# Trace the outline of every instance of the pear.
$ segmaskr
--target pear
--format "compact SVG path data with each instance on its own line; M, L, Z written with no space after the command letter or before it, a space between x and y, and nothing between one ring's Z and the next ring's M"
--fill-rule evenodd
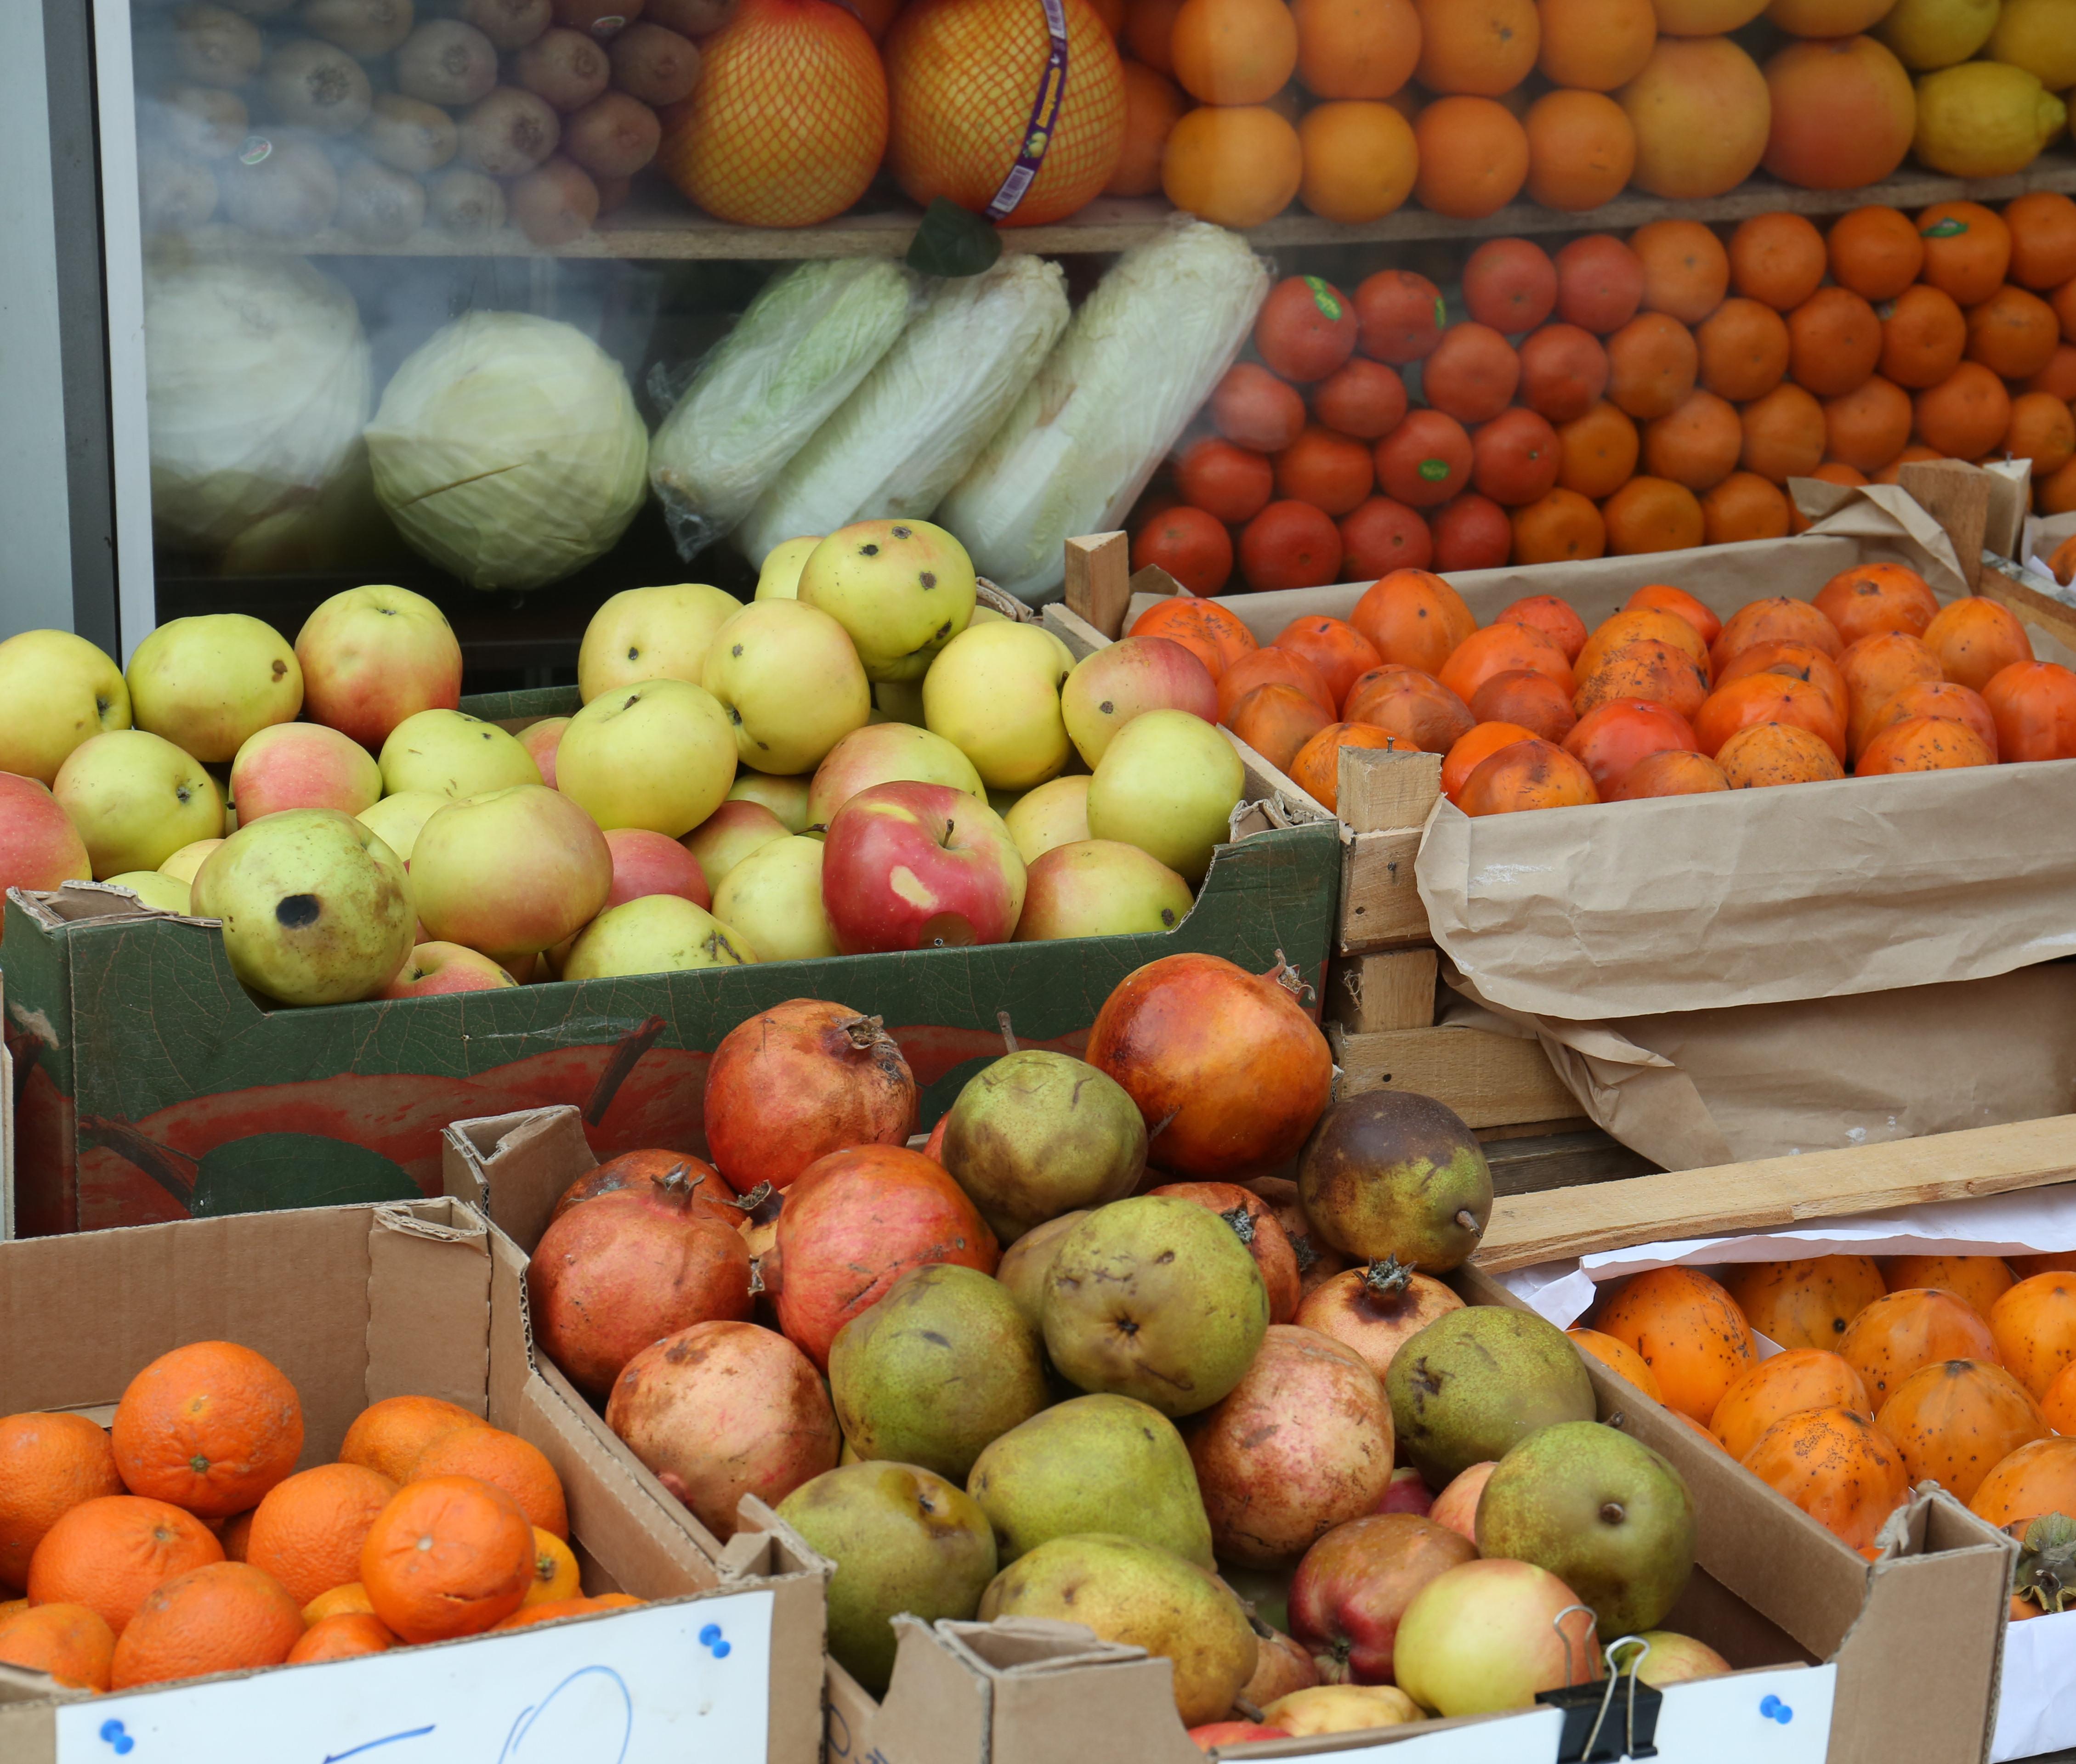
M1214 1567L1210 1528L1187 1446L1171 1421L1147 1405L1119 1395L1094 1395L1074 1398L1033 1416L991 1442L976 1459L965 1486L993 1525L999 1559L1007 1565L1053 1539L1106 1526L1210 1569Z
M1144 1122L1131 1096L1115 1080L1082 1060L1045 1049L1024 1049L997 1060L966 1083L949 1112L944 1143L944 1164L1004 1244L1066 1211L1102 1205L1131 1194L1145 1169L1148 1140Z
M1592 1422L1596 1411L1592 1388L1579 1351L1560 1330L1531 1312L1474 1305L1447 1313L1406 1340L1392 1359L1385 1381L1398 1443L1431 1488L1441 1489L1471 1465L1499 1459L1537 1429L1566 1422Z
M989 1276L957 1264L936 1264L911 1269L900 1276L880 1300L842 1326L832 1346L828 1368L832 1395L841 1430L861 1459L914 1464L962 1482L985 1446L1042 1409L1050 1399L1036 1334L1009 1293Z
M1088 1216L1087 1211L1074 1211L1047 1222L1021 1235L1003 1253L995 1272L996 1280L1008 1290L1021 1313L1036 1330L1042 1331L1043 1305L1045 1285L1058 1247L1074 1226Z

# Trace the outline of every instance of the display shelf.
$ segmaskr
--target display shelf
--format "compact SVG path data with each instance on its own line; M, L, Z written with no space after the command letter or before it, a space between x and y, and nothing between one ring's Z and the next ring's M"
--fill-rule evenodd
M1369 223L1343 226L1294 209L1244 235L1261 250L1628 230L1667 216L1725 222L1783 210L1821 217L1875 204L1912 210L1956 198L2000 203L2034 189L2076 193L2076 151L2063 147L2043 155L2023 172L1992 180L1966 181L1909 169L1878 185L1838 192L1800 189L1759 176L1718 197L1678 201L1633 193L1595 210L1569 214L1522 201L1472 221L1409 207ZM850 214L811 228L762 230L715 221L692 208L666 188L650 183L592 231L548 255L626 260L769 260L903 254L920 219L920 211L904 204ZM1004 230L1005 243L1045 255L1103 254L1121 251L1154 236L1176 212L1160 198L1102 198L1057 224ZM308 255L520 256L543 254L514 227L463 245L429 228L396 246L369 247L334 229L283 247Z

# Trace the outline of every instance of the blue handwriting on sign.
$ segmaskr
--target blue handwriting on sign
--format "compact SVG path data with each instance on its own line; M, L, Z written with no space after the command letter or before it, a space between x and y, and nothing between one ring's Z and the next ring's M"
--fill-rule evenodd
M116 1719L103 1722L98 1731L98 1737L110 1746L118 1756L126 1755L135 1747L135 1740L127 1733L122 1723Z
M596 1764L621 1764L632 1741L632 1699L621 1675L608 1666L594 1666L570 1674L537 1706L521 1712L508 1737L498 1764L539 1764L539 1761L553 1759L555 1764L572 1757L583 1757ZM600 1710L596 1694L603 1689L612 1709ZM582 1700L572 1688L588 1680L583 1687L595 1694ZM620 1732L616 1746L609 1728L617 1715ZM529 1747L527 1741L534 1736L538 1741Z
M1770 1719L1784 1726L1793 1720L1792 1708L1783 1703L1777 1696L1768 1695L1759 1705L1759 1712L1763 1718Z
M427 1725L365 1742L340 1753L328 1754L323 1764L339 1764L339 1761L361 1754L382 1746L428 1735L435 1730L434 1726Z

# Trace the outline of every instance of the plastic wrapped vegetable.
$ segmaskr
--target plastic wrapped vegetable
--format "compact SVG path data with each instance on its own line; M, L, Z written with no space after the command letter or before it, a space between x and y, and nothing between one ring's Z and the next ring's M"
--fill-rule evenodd
M515 312L475 312L446 324L400 364L366 433L377 496L413 548L479 590L525 590L567 577L612 547L645 500L647 434L620 366L582 331L561 322Z
M888 259L852 259L803 263L769 282L708 359L650 444L649 476L664 507L681 554L688 558L735 529L789 462L893 345L910 316L917 284L911 272Z
M745 556L757 564L787 538L830 533L854 520L928 516L970 467L1032 379L1068 323L1069 309L1061 268L1034 255L1007 255L982 275L944 283L859 386L778 475L734 536Z
M1190 221L1126 252L1102 280L971 471L939 505L933 519L961 538L981 573L1026 601L1046 598L1063 583L1063 544L1069 536L1118 528L1146 482L1235 355L1269 287L1268 269L1240 238L1209 223Z

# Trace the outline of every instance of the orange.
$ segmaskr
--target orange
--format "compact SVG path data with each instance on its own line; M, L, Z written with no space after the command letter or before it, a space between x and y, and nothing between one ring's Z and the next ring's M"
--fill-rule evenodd
M1740 728L1714 757L1731 790L1841 779L1845 773L1835 754L1820 737L1801 727L1761 721Z
M530 1604L575 1596L579 1593L579 1569L573 1552L566 1541L536 1526L534 1530L534 1550L532 1577L524 1601Z
M93 1498L71 1509L48 1530L31 1562L27 1588L32 1604L69 1603L85 1605L98 1613L118 1636L150 1590L168 1579L222 1559L220 1544L197 1518L170 1504L135 1495Z
M1512 511L1513 539L1512 561L1518 565L1598 558L1605 554L1607 537L1605 521L1594 503L1576 492L1558 487L1536 501Z
M1633 477L1602 504L1608 529L1609 552L1617 556L1694 548L1704 542L1705 524L1699 500L1684 486L1653 476Z
M2020 197L2005 206L2002 217L2012 236L2012 257L2007 273L2012 281L2024 288L2041 292L2054 289L2076 278L2076 201L2060 193L2035 191Z
M1879 182L1897 170L1910 148L1917 114L1915 93L1908 72L1887 48L1870 36L1839 34L1830 40L1792 42L1775 53L1766 64L1765 77L1771 97L1771 131L1762 165L1773 176L1790 185L1818 189L1853 189Z
M1541 0L1542 41L1538 68L1553 85L1606 93L1624 85L1642 71L1655 45L1659 25L1650 0Z
M1854 765L1855 775L1864 776L1988 766L1996 764L1996 753L1972 728L1952 720L1920 715L1885 724L1871 733Z
M1204 106L1183 114L1169 136L1161 164L1162 191L1176 207L1230 228L1242 230L1257 226L1282 212L1297 196L1302 178L1304 157L1297 131L1284 117L1266 106Z
M1318 385L1313 392L1314 407L1320 421L1328 428L1360 439L1373 441L1390 433L1405 417L1409 405L1403 382L1394 370L1383 363L1360 357L1347 363Z
M1702 499L1705 544L1716 545L1786 537L1790 530L1792 507L1785 494L1775 485L1750 472L1740 471L1733 473L1709 490Z
M1722 397L1741 404L1766 395L1785 376L1791 352L1787 323L1772 307L1741 296L1726 301L1696 330L1701 384Z
M1273 453L1290 444L1302 430L1306 417L1302 396L1258 363L1243 360L1227 370L1213 392L1209 408L1218 433L1237 446L1258 453Z
M124 1492L108 1436L103 1429L79 1415L31 1413L0 1418L0 1588L19 1588L26 1584L30 1560L39 1541L63 1514L85 1500Z
M305 1623L313 1625L330 1617L351 1614L372 1614L372 1605L364 1587L358 1579L329 1589L309 1603L302 1613Z
M415 1644L480 1633L518 1608L534 1577L533 1529L517 1502L503 1489L464 1476L440 1476L413 1482L400 1491L376 1521L362 1550L361 1579L376 1615L405 1642Z
M2047 366L2026 380L2020 389L2024 392L2047 392L2066 402L2076 402L2076 345L2066 342L2058 344Z
M1784 313L1801 304L1821 284L1828 267L1825 240L1812 223L1802 216L1783 212L1755 216L1739 224L1728 246L1732 286L1738 295Z
M1298 64L1298 31L1290 8L1281 0L1185 0L1172 25L1169 48L1174 78L1186 93L1202 103L1230 106L1261 105L1271 101L1288 84Z
M1696 200L1722 195L1743 182L1757 168L1767 147L1771 102L1764 76L1745 51L1726 36L1660 37L1642 72L1617 95L1637 131L1638 157L1634 183L1651 195L1674 200Z
M115 1645L110 1674L112 1690L280 1664L302 1637L305 1625L296 1603L271 1575L249 1564L223 1562L202 1567L167 1581L149 1593Z
M1866 637L1899 632L1919 638L1940 609L1936 598L1923 578L1906 566L1877 562L1844 571L1826 582L1811 603L1836 627L1842 641L1849 646Z
M1644 467L1647 473L1680 484L1697 492L1706 492L1729 476L1737 468L1743 438L1739 417L1735 407L1711 392L1696 389L1674 411L1647 424L1644 432Z
M1165 76L1172 76L1173 70L1170 48L1174 17L1180 9L1181 0L1127 0L1126 23L1120 44L1140 62Z
M249 1509L221 1524L218 1534L226 1559L240 1561L246 1560L251 1530L255 1509Z
M1534 0L1418 0L1421 49L1417 69L1418 80L1431 92L1496 98L1518 87L1535 67L1542 41L1542 26Z
M1924 244L1912 221L1895 208L1876 205L1854 210L1833 222L1826 240L1831 275L1836 282L1873 302L1895 299L1916 281L1924 261Z
M1160 190L1160 168L1168 137L1189 106L1179 89L1161 73L1134 60L1122 63L1126 118L1123 144L1102 193L1122 197L1150 197Z
M1868 480L1876 484L1899 485L1900 469L1909 463L1936 461L1948 457L1938 449L1913 442Z
M1422 41L1420 20L1413 0L1296 0L1292 8L1298 39L1298 75L1309 91L1321 99L1386 99L1398 92L1412 76Z
M1635 129L1620 106L1601 92L1566 89L1545 93L1530 106L1522 122L1529 147L1528 195L1543 206L1573 214L1600 207L1621 194L1634 172L1636 154Z
M1998 446L2011 426L2011 397L2000 379L1980 363L1963 361L1943 382L1916 394L1916 433L1923 442L1947 457L1970 460L1978 459Z
M1322 103L1306 113L1298 124L1303 168L1299 194L1306 207L1322 218L1346 224L1370 222L1401 207L1413 191L1418 170L1418 151L1413 127L1398 111L1383 102L1350 99Z
M1559 486L1596 500L1611 496L1634 475L1640 454L1640 438L1634 421L1615 405L1604 401L1558 430L1563 454Z
M1434 212L1462 218L1478 218L1497 211L1514 198L1526 182L1530 163L1529 140L1522 124L1505 106L1486 97L1454 94L1437 100L1422 109L1415 126L1419 165L1415 189L1421 205Z
M372 1469L396 1484L406 1480L417 1456L436 1440L459 1428L486 1426L481 1417L459 1405L432 1397L407 1395L383 1399L364 1409L349 1426L339 1452L339 1461Z
M1872 306L1861 297L1840 287L1823 288L1788 316L1791 349L1789 374L1797 384L1820 397L1837 397L1857 389L1875 371L1883 346L1882 325Z
M368 1613L348 1613L325 1617L310 1626L289 1653L285 1664L300 1664L364 1656L388 1650L396 1644L396 1637L379 1619Z
M2012 401L2011 421L2001 450L2012 457L2032 459L2035 479L2047 480L2076 457L2076 414L2069 404L2047 392L2027 392Z
M1459 492L1468 481L1473 460L1472 443L1463 425L1442 411L1416 408L1390 434L1376 443L1373 451L1378 485L1387 496L1412 508L1439 507Z
M486 1429L459 1430L430 1446L413 1467L408 1481L413 1484L428 1478L473 1477L501 1488L512 1496L526 1514L529 1524L566 1538L569 1529L563 1483L546 1455L531 1443L502 1430Z
M1644 421L1665 415L1679 407L1695 388L1700 370L1699 349L1692 333L1678 320L1661 312L1641 313L1606 341L1610 372L1609 394L1611 401L1631 417Z
M1897 384L1914 391L1939 384L1960 364L1968 346L1968 322L1958 304L1944 291L1924 284L1914 284L1878 310L1883 326L1883 344L1879 365L1881 372Z
M1659 29L1662 34L1683 38L1714 35L1737 29L1754 21L1765 9L1766 0L1655 0Z
M2041 516L2050 516L2076 511L2076 461L2072 461L2039 486L2037 492L2037 505Z
M1824 407L1829 456L1863 471L1876 471L1908 444L1915 418L1910 394L1891 381L1876 374L1853 392L1826 401Z
M292 1471L303 1446L303 1418L295 1388L276 1366L252 1350L230 1342L201 1342L162 1355L134 1377L117 1407L110 1431L118 1469L131 1492L174 1503L204 1517L221 1517L247 1509Z
M1648 223L1630 235L1628 244L1643 264L1645 276L1642 305L1646 311L1664 313L1689 326L1698 324L1722 303L1729 287L1731 268L1728 251L1713 231L1698 222L1667 218Z
M615 1593L546 1602L527 1606L493 1626L500 1632L578 1616L586 1616L607 1611L637 1606L644 1601L628 1595Z
M1987 300L2004 280L2012 255L2011 230L1993 210L1973 201L1949 201L1933 205L1918 214L1916 225L1925 250L1920 279L1944 290L1964 308Z
M2006 284L1967 313L1967 359L1981 363L2006 380L2023 380L2047 367L2060 341L2060 327L2053 308L2045 301L2021 288Z
M390 1479L362 1466L334 1463L293 1475L272 1489L255 1511L244 1559L275 1575L300 1607L358 1575L360 1548L376 1517L395 1493L397 1484Z
M1761 398L1745 405L1740 413L1744 437L1742 463L1745 468L1776 484L1784 484L1789 477L1809 475L1822 460L1827 436L1823 409L1814 396L1798 385L1785 382Z
M99 1691L107 1691L115 1637L106 1621L95 1611L77 1604L48 1604L29 1608L0 1621L0 1662L47 1674L63 1685Z

